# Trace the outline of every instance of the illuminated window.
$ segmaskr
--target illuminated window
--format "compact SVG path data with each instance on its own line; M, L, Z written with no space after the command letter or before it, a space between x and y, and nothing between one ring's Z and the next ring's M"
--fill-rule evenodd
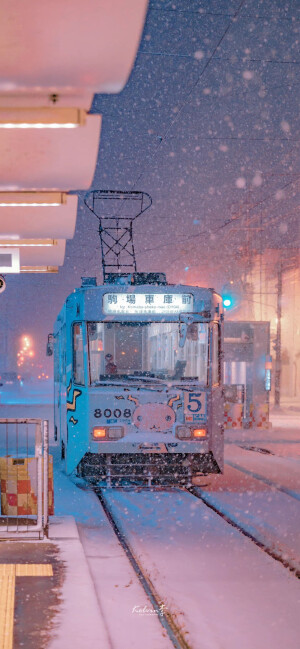
M83 339L83 332L81 323L75 323L73 326L73 378L75 383L80 385L84 385L84 362Z
M211 333L211 353L212 375L212 385L219 385L220 381L220 335L219 326L217 323L213 323Z

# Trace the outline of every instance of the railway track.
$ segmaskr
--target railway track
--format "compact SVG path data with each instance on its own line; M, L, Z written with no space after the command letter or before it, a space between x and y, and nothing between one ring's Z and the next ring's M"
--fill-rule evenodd
M184 633L177 623L174 616L166 609L162 608L163 602L156 590L149 576L145 571L136 557L125 535L118 524L112 512L105 494L105 489L94 487L94 491L99 499L107 518L113 529L132 566L134 571L146 594L151 603L153 610L157 612L157 617L168 636L175 649L191 649L191 647L184 637Z
M172 612L168 609L164 609L162 614L159 613L163 604L164 600L157 590L146 568L143 566L134 549L134 544L128 540L126 530L124 532L124 526L118 522L114 513L114 508L110 501L109 496L106 492L106 488L100 487L95 485L93 488L101 504L109 522L131 565L150 602L152 607L157 613L158 619L165 631L175 649L192 649L187 638L187 632L178 624L176 612ZM296 577L300 578L300 570L293 563L274 548L267 545L251 527L243 524L228 512L222 511L222 507L217 505L209 500L209 496L199 487L192 486L188 488L183 488L175 487L171 489L173 493L187 492L194 497L202 501L204 505L237 530L244 536L251 540L254 544L273 559L280 563ZM135 490L139 491L138 486Z
M233 516L224 511L209 499L209 495L202 491L200 487L192 487L185 489L190 493L197 498L198 498L210 509L220 516L224 520L252 541L262 550L268 555L280 563L299 579L300 577L300 570L290 561L280 554L276 549L269 546L251 530L251 528L244 525Z

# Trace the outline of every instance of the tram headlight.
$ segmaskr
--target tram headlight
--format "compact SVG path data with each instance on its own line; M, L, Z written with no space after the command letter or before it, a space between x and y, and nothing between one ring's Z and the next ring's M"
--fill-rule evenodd
M176 429L176 436L180 439L184 440L191 439L196 440L206 438L207 434L207 429L204 427L198 427L196 428L188 426L178 426Z
M123 437L124 435L124 431L123 427L118 426L115 427L108 427L108 435L109 439L119 439Z
M207 434L207 429L205 428L196 428L192 430L193 436L194 439L198 439L205 438Z
M178 426L176 429L176 436L180 439L191 439L192 433L191 428L188 426Z
M120 426L111 427L106 426L104 427L94 427L93 430L93 439L97 441L106 440L114 440L121 439L124 435L124 428Z
M107 429L103 427L94 427L93 430L93 438L96 440L101 440L106 438L107 436Z

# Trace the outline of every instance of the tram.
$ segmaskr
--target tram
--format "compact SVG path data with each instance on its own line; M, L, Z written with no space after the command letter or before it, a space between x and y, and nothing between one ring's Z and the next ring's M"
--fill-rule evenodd
M167 284L165 275L161 273L140 273L118 274L111 273L103 285L97 287L96 278L82 278L82 285L68 296L56 320L53 334L55 394L55 436L60 440L61 452L67 474L76 471L78 475L103 481L107 484L118 483L122 480L142 481L149 485L163 480L178 484L184 483L196 475L223 472L223 411L222 378L223 316L222 299L213 289Z

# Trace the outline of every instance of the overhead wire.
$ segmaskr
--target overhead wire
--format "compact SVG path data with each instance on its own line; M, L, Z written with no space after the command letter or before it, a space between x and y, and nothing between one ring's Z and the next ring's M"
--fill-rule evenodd
M228 32L233 23L237 18L241 9L245 2L245 0L241 0L236 11L231 17L229 23L226 27L210 55L204 65L198 77L187 94L185 100L181 105L176 114L165 131L164 136L160 139L156 148L150 157L150 159L147 163L146 168L140 172L132 188L134 189L146 172L147 169L163 143L166 139L170 131L176 123L181 115L182 111L191 100L195 90L206 71Z
M272 198L278 191L278 187L274 193L256 202L255 204L245 208L245 212L239 212L237 216L233 216L227 219L220 225L215 228L210 229L210 234L220 231L231 224L236 222L242 218L245 214L259 206L270 198ZM207 228L206 228L199 233L195 233L191 235L181 236L181 241L184 240L185 241L197 238L208 235ZM157 250L167 247L174 247L174 240L160 246L155 246L155 248L144 248L139 252L146 252L150 251ZM280 188L281 191L288 186L294 183L296 181L291 181L287 183Z
M201 17L203 16L224 17L233 17L235 13L210 12L200 9L196 10L184 9L173 7L171 9L159 7L150 7L148 12L155 12L181 14L179 13L198 15ZM282 16L275 17L274 15L256 15L243 13L241 17L246 18L261 20L271 20L275 22L286 21L291 22L294 24L299 22L299 20Z
M193 83L179 109L165 130L164 134L160 137L156 147L149 157L145 166L140 172L131 186L133 191L143 177L164 143L170 135L172 129L179 119L184 109L191 101L195 90L213 59L216 61L222 60L226 57L219 57L215 56L232 25L236 21L246 0L242 0L239 4L236 11L231 14L223 14L223 17L229 18L229 22L223 32L209 57L207 59L202 69L195 82ZM215 140L260 141L285 141L290 142L290 138L241 138L233 136L226 138L217 136L207 137L200 136L199 139ZM213 233L217 232L237 221L242 215L234 216L228 219L222 224L210 231ZM184 237L184 241L207 235L207 228L202 232ZM174 245L174 242L153 248L143 249L144 252L156 250ZM256 59L248 59L243 56L243 62L247 61L260 62L276 62L272 60ZM251 209L269 199L268 196L255 204ZM154 53L141 50L139 54L148 55L153 55ZM283 61L283 63L294 63L291 61ZM287 183L281 190L293 182L292 180L291 183ZM199 16L207 15L199 12ZM151 8L150 11L155 11L155 8ZM250 211L247 206L245 211ZM163 11L160 8L156 11ZM171 9L170 11L178 11ZM208 15L216 15L211 13ZM252 18L260 18L256 16ZM176 57L176 54L171 55Z
M211 54L208 58L200 74L190 90L189 91L184 102L182 104L176 115L171 122L166 130L163 138L159 139L157 146L154 151L149 160L146 167L138 176L132 186L132 190L134 190L137 184L144 175L147 169L160 148L162 143L167 138L168 134L178 120L181 113L185 106L190 102L195 89L202 78L209 65L228 32L233 22L237 17L241 9L245 2L245 0L241 0L236 11L231 15L229 23L226 27L214 48ZM120 208L120 214L122 209L122 205Z
M208 59L198 78L190 90L185 100L182 104L176 115L166 130L164 135L161 139L156 149L150 157L151 162L156 155L160 147L167 137L185 107L190 101L193 93L203 75L207 69L210 63L232 25L233 19L236 19L244 3L244 0L239 5L236 12L231 17L232 19L227 26L209 58ZM238 219L231 217L233 218L227 220L221 225L211 231L212 232L216 232L231 224L232 222ZM184 237L184 240L202 236L207 233L207 229L203 232L186 237ZM133 186L134 189L137 184L146 172L146 168L140 173ZM289 138L275 138L271 141L290 141ZM253 209L268 199L270 197L266 197L253 206ZM155 248L156 250L160 248L167 247L174 244L164 244ZM142 252L152 251L153 249L144 248ZM293 182L293 180L282 187L281 190L283 189ZM268 140L268 138L262 138L262 142ZM216 137L212 138L210 137L206 139L220 139ZM253 138L254 142L260 139L258 138ZM243 139L236 137L237 141ZM233 136L227 139L235 139ZM219 60L216 56L214 60ZM248 140L251 138L244 138Z

